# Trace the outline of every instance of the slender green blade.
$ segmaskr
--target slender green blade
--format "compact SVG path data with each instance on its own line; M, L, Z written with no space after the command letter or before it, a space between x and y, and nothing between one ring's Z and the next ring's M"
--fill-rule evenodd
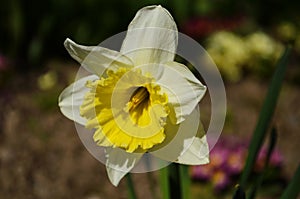
M288 186L285 190L283 194L280 199L296 199L299 194L300 190L299 186L300 184L300 165L299 165L294 176L290 182Z
M257 154L262 144L264 139L271 119L274 112L278 97L279 93L283 80L286 69L287 61L292 48L287 47L281 58L278 63L265 99L259 117L249 148L248 156L245 167L241 176L240 183L241 187L245 188L247 182L250 175L257 156Z
M188 169L189 167L186 165L180 165L179 168L180 181L181 191L181 199L189 199L190 197L190 187L191 183L189 174Z
M129 172L126 176L127 181L127 185L129 197L129 199L137 199L137 198L134 188L133 181L132 181L130 173Z
M266 158L263 171L258 177L256 182L251 191L248 198L250 199L254 199L258 190L263 182L264 178L269 166L269 162L273 151L274 150L277 139L277 132L275 128L273 128L271 132L269 144Z
M170 199L170 193L169 176L169 167L165 167L165 168L160 169L160 185L162 193L163 199Z

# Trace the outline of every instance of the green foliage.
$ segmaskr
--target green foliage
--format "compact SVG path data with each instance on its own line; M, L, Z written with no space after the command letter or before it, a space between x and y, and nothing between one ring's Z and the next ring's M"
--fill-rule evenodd
M129 172L126 176L128 191L128 193L129 199L137 199L137 198L134 188L133 182L131 178L131 174Z
M296 199L299 194L300 190L299 188L300 180L300 165L299 165L296 171L294 176L290 182L290 184L288 186L280 199Z
M254 185L249 195L249 199L254 199L256 195L258 190L261 186L263 182L265 176L267 172L269 163L273 150L274 150L277 139L277 132L275 128L273 128L270 136L269 145L267 153L265 162L263 171L262 172L258 177L255 184Z
M190 185L191 183L188 167L187 165L179 165L179 172L181 188L181 199L189 199L190 197Z
M14 60L14 64L23 69L28 69L28 66L37 66L41 67L41 62L46 59L54 56L65 55L65 51L62 44L66 37L73 36L77 42L85 44L97 44L112 35L127 29L128 24L134 16L137 10L147 5L156 4L161 4L169 10L180 27L185 21L197 16L231 16L245 11L245 15L257 15L252 18L263 18L270 21L275 16L280 16L284 13L287 17L285 18L296 16L300 4L293 5L287 4L283 4L282 0L276 1L277 7L272 7L272 12L268 8L268 12L263 12L267 1L257 2L250 6L250 2L237 2L236 0L222 1L214 0L210 1L206 0L190 0L184 1L180 0L170 1L156 0L134 1L132 0L128 1L112 0L108 1L100 0L81 0L77 1L67 0L47 0L43 1L33 0L29 1L15 0L5 0L1 2L0 13L0 54L8 55ZM280 12L276 12L276 8L281 8Z
M262 108L259 117L249 148L248 158L243 172L241 178L240 184L242 188L246 187L247 183L253 167L255 163L257 156L259 150L262 145L264 139L276 106L277 101L284 76L288 59L291 49L292 48L288 47L279 61L276 70L274 74L267 94Z
M170 197L170 192L169 175L169 171L168 167L166 167L161 169L160 170L160 187L162 194L162 198L166 199L170 199L171 195Z

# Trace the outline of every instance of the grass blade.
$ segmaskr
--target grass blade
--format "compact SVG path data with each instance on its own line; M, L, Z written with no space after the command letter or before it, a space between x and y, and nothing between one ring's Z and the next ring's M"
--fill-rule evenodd
M288 186L285 190L283 194L280 199L296 199L299 194L300 190L299 188L300 182L300 165L299 165L294 176L290 182Z
M191 183L189 174L188 169L189 167L186 165L179 165L180 184L181 190L181 199L189 199L190 197L190 185Z
M136 193L135 192L133 183L131 177L130 173L129 172L126 176L127 184L128 189L129 199L137 199Z
M250 175L257 156L259 150L262 144L264 139L270 122L275 109L279 93L283 80L286 69L287 61L292 48L287 47L284 53L278 63L269 88L261 110L257 124L249 147L249 151L248 156L245 167L241 176L240 182L240 186L244 189Z
M270 136L270 140L268 149L265 162L263 171L262 172L258 177L256 182L251 191L249 195L249 199L254 199L256 195L257 191L260 187L263 181L268 168L270 159L273 151L274 150L277 139L277 132L275 128L273 128Z
M161 169L160 170L160 185L162 193L162 198L165 199L170 199L170 193L169 176L169 168L168 168L169 166L166 167Z

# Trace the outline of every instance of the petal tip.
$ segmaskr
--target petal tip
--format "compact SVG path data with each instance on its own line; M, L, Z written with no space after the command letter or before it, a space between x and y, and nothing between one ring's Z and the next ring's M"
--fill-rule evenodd
M127 173L127 172L120 171L112 168L108 166L106 166L107 172L108 177L113 186L117 187L119 184L121 180Z
M64 42L65 49L66 48L72 43L73 45L74 43L70 38L66 38Z

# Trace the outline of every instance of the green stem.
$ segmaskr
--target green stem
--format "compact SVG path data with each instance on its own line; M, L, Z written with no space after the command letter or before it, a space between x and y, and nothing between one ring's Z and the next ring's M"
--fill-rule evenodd
M254 199L256 195L257 191L261 186L261 185L263 182L264 178L269 166L269 162L273 151L277 140L277 132L275 128L273 128L271 133L270 138L269 145L265 162L263 171L262 172L258 177L256 182L251 191L248 198L250 199Z
M130 173L129 172L126 176L127 181L127 185L129 197L129 199L137 199L137 198L134 188L133 181L132 181Z
M249 151L248 156L245 167L241 176L240 182L240 186L244 189L251 173L257 157L258 152L262 144L264 139L270 122L275 109L279 93L283 80L286 68L288 57L291 51L291 47L287 47L283 55L279 61L274 74L269 88L261 110L257 124L249 147Z
M280 199L296 199L299 194L300 190L299 188L300 180L300 165L299 165L296 171L294 176L290 182L288 186L285 190L283 194Z
M180 184L181 192L181 199L189 199L190 197L190 185L191 183L189 174L188 169L189 167L186 165L179 165Z
M170 199L170 193L169 176L169 170L168 165L167 167L160 169L160 185L162 193L163 199Z

